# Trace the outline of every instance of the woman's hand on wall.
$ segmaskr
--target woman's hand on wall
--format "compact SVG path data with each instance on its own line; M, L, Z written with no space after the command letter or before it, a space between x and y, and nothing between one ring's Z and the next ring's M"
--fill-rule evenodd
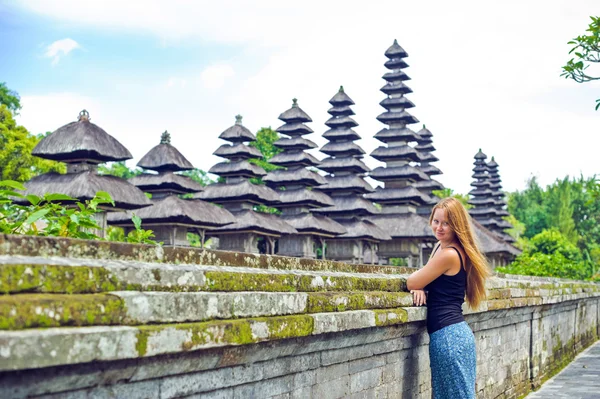
M411 290L410 293L413 294L413 301L414 305L419 306L425 305L426 303L426 294L424 290Z

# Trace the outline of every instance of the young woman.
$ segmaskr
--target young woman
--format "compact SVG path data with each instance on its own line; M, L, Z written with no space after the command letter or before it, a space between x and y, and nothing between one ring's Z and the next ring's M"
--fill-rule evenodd
M485 280L490 274L486 260L476 245L468 213L462 204L454 198L447 198L440 201L433 209L430 218L430 224L434 234L438 241L427 264L421 269L411 275L407 281L407 286L413 295L414 301L418 307L427 303L427 327L430 338L429 350L432 379L433 397L437 399L452 398L470 399L475 397L476 356L474 335L464 320L462 312L462 305L465 299L471 308L477 308L481 301L485 299ZM424 290L428 291L427 297Z

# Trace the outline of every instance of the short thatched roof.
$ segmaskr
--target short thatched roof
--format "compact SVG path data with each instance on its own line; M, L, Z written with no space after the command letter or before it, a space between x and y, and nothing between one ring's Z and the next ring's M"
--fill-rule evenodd
M413 213L404 213L402 214L380 214L367 217L366 219L376 224L381 229L387 233L393 238L411 238L422 239L426 241L436 241L435 237L432 232L428 219L420 215Z
M322 208L313 210L313 212L325 214L334 218L336 214L345 214L352 213L357 216L362 216L376 214L380 211L374 206L372 202L362 197L354 195L349 195L347 196L331 197L334 205L332 206Z
M419 169L408 164L404 165L395 167L379 167L372 171L369 176L374 179L384 182L405 179L411 179L415 181L425 180L429 180L429 176L427 175Z
M242 125L242 115L237 115L235 124L227 129L219 135L219 138L234 143L239 143L246 142L255 141L256 139L249 129Z
M403 96L399 97L388 97L381 101L379 104L383 107L387 109L396 108L402 108L406 109L415 107L415 104L409 99Z
M223 183L212 184L205 187L203 192L197 194L192 198L195 198L221 204L232 202L239 202L246 201L257 204L273 205L280 204L279 194L267 186L254 184L248 181L243 181L235 184Z
M304 206L317 208L330 206L334 204L333 200L326 194L322 192L314 190L298 189L290 190L277 191L281 203L277 206L281 208L293 206Z
M137 164L141 168L153 170L160 172L165 171L172 171L174 172L194 169L193 165L179 152L179 150L169 143L161 143L151 149L148 153L143 156Z
M301 214L281 216L281 218L296 229L300 234L312 234L327 237L333 237L345 233L346 229L339 223L325 216L309 213L301 213Z
M285 111L279 115L278 119L288 123L303 122L312 122L312 119L299 107L297 103L297 99L293 99L293 103L291 108Z
M430 180L424 180L417 182L414 183L414 185L417 189L436 190L442 190L445 188L443 184L438 181L433 179L428 179Z
M398 160L407 160L415 162L419 162L421 159L421 154L416 150L412 147L408 145L402 145L398 146L381 146L375 149L370 155L374 158L382 162L388 162Z
M349 105L341 105L339 106L334 106L332 107L327 111L330 115L335 116L346 116L355 115L354 111L353 111Z
M338 128L334 129L329 129L321 136L329 140L344 139L352 141L361 139L360 135L357 134L354 130L350 129L340 129Z
M396 81L398 82L389 82L379 90L388 95L401 94L406 94L411 93L414 91L413 90L402 82L400 81Z
M344 128L350 128L358 126L358 124L354 119L349 116L333 116L325 122L325 125L331 128L341 127Z
M401 58L393 58L385 62L384 66L389 69L396 69L407 68L409 65Z
M353 142L349 141L342 142L338 141L333 141L324 145L320 150L323 153L332 156L341 157L349 156L362 155L366 152L357 144Z
M395 39L392 45L386 50L385 55L387 57L391 59L408 57L408 55L406 51L399 45L396 39Z
M468 200L468 203L477 207L482 206L492 206L496 204L496 202L493 198L489 197L475 197Z
M92 171L84 171L84 172L68 174L49 173L37 176L24 184L27 189L26 193L41 196L47 193L58 193L68 195L81 201L90 200L100 191L108 192L111 196L115 203L115 209L109 205L107 210L136 209L151 205L151 202L141 190L125 180L114 176L106 175L99 175Z
M242 143L237 143L233 145L227 144L221 145L213 154L220 157L228 159L243 159L258 158L262 158L262 153L256 148L247 145Z
M482 152L481 148L480 148L474 157L477 160L483 160L487 159L487 155Z
M302 151L285 151L276 155L269 159L269 162L275 165L286 167L299 166L316 166L320 164L320 161L310 154Z
M179 224L196 227L203 229L224 226L235 222L234 216L227 210L207 202L196 200L187 200L181 199L174 194L163 199L156 200L152 200L152 206L141 209L134 212L121 212L109 215L108 220L108 224L119 226L134 226L131 218L133 213L142 219L142 224Z
M297 169L284 170L280 169L269 172L267 176L263 178L264 182L273 187L278 187L295 184L298 184L310 186L318 186L326 183L325 178L317 173L304 168Z
M389 72L383 75L383 79L390 82L395 81L404 81L412 79L404 72L400 70L395 71Z
M427 152L431 152L436 151L436 148L430 143L421 143L423 144L419 144L414 148L416 149L423 153Z
M443 173L440 169L433 165L428 164L426 165L421 165L420 167L421 171L425 173L430 176L443 174Z
M68 124L61 127L40 141L32 151L32 155L51 160L66 162L72 162L87 161L93 163L99 163L117 161L122 161L133 158L131 153L118 141L98 126L90 122L88 113L85 110L80 113L79 120Z
M163 192L170 191L176 193L192 193L202 191L203 187L197 182L186 176L175 174L171 172L164 173L156 174L145 173L128 179L129 183L134 185L143 191L148 192Z
M477 220L472 220L472 224L481 250L484 254L503 253L515 256L519 255L521 251L515 247L505 242L496 234L483 226Z
M417 150L420 158L420 162L434 162L439 161L439 158L438 158L430 152L428 151L422 151L418 149Z
M273 143L276 147L286 150L304 150L316 148L319 146L312 141L301 137L295 137L293 138L281 138Z
M283 234L294 234L298 232L289 224L277 215L255 212L251 210L243 210L232 213L235 219L235 223L215 229L211 229L210 234L217 235L235 233L254 232L260 234L272 235L277 237Z
M319 166L320 169L333 174L340 171L345 171L359 174L363 174L370 171L370 168L359 159L357 158L327 158L321 161L321 163Z
M370 241L380 241L391 240L392 238L389 234L372 222L368 220L361 220L357 218L350 220L340 220L339 223L345 228L347 232L336 237L336 239L362 239Z
M406 111L402 111L398 112L394 111L386 111L378 116L376 119L385 124L398 123L412 124L420 121L408 112Z
M427 205L431 203L431 199L428 195L424 194L414 187L412 186L408 186L401 188L384 188L378 187L374 193L366 194L364 198L383 205L412 204L417 206L422 205Z
M417 133L409 128L405 127L403 128L385 128L376 133L374 137L375 138L380 141L386 143L402 141L409 142L417 141L418 137Z
M242 161L222 162L215 165L209 169L209 172L223 177L229 177L227 176L236 177L238 176L243 177L258 177L267 175L262 167L252 164L246 160L240 160Z
M283 125L276 129L277 132L285 135L294 137L299 136L306 135L314 132L312 129L303 123L299 122L297 123L287 123Z
M351 175L335 176L329 175L325 177L328 183L314 188L316 190L322 191L328 194L335 192L351 192L363 194L366 193L373 192L374 190L369 183L359 176L354 174L349 174Z
M353 100L345 93L343 86L340 86L340 88L338 92L329 100L329 103L335 106L346 106L353 105L355 104Z

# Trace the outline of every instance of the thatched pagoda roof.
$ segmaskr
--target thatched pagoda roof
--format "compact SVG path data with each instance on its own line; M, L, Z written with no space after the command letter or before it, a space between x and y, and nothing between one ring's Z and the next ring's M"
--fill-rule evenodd
M373 179L384 182L389 181L404 179L408 179L416 181L425 180L429 180L429 176L420 170L408 164L396 167L379 167L372 171L369 175Z
M337 141L333 141L324 145L320 150L321 152L331 156L341 157L361 155L365 154L365 152L360 146L355 143L351 141L343 141L345 142Z
M311 234L326 237L334 237L346 232L346 229L339 223L325 216L311 213L300 213L302 214L290 215L282 215L281 218L290 225L294 227L300 234Z
M388 97L383 100L378 104L387 109L396 108L401 108L406 109L415 107L415 104L409 99L403 96L399 97Z
M386 94L392 96L390 95L399 94L408 94L413 92L413 90L402 82L398 81L399 82L388 82L379 90Z
M428 179L430 180L424 180L417 182L414 183L414 187L415 187L419 189L436 190L442 190L445 188L443 184L438 181L433 179Z
M338 128L334 129L329 129L321 136L329 140L347 140L352 141L361 139L360 135L357 134L354 130L350 129L340 129Z
M24 184L27 189L26 193L38 196L42 196L47 193L56 193L65 194L82 201L89 200L95 197L96 193L100 191L108 192L115 203L115 208L110 207L106 210L136 209L151 205L151 202L141 190L125 180L114 176L106 175L99 175L92 171L85 171L80 173L60 174L53 172L37 176L30 180ZM63 201L67 203L70 201Z
M420 162L434 162L439 161L439 158L438 158L430 152L428 151L421 151L418 149L417 149L420 158Z
M515 256L519 255L521 251L515 247L507 243L496 234L483 226L476 220L472 220L472 226L479 242L480 249L484 254L499 253L506 253Z
M269 162L275 165L286 167L301 166L305 167L312 166L316 166L320 164L320 161L310 154L302 151L284 151L269 159Z
M468 203L475 206L485 206L494 205L497 203L496 202L493 198L489 197L475 197L468 200Z
M323 185L313 188L316 190L322 191L330 195L332 193L342 191L362 194L372 192L374 191L370 184L365 181L362 177L354 174L349 175L335 176L326 176L327 183Z
M246 160L241 160L239 161L223 162L216 164L208 170L210 171L208 172L218 175L222 177L226 177L230 176L235 177L258 177L267 175L264 169L257 165L251 163Z
M418 123L419 121L418 119L406 111L385 111L376 118L381 122L386 124L397 123L402 123L409 124Z
M303 123L299 122L300 123L287 123L283 125L276 129L277 132L288 136L300 136L309 134L314 132L311 128L307 126Z
M407 68L409 65L401 58L393 58L385 62L385 67L389 69L398 69Z
M385 188L378 187L374 193L366 194L364 198L383 205L412 204L416 206L423 205L427 205L431 203L431 199L428 195L424 194L413 186L408 186L401 188Z
M340 88L336 94L329 100L329 103L335 106L346 106L353 105L355 104L353 100L345 93L343 86L340 86Z
M312 122L312 119L299 107L297 103L297 99L294 98L293 101L292 107L279 115L278 119L288 123L303 122L301 123L308 122Z
M278 170L271 171L268 175L263 178L264 182L273 187L277 187L295 184L310 186L318 186L326 183L325 178L317 173L304 168L298 168L300 169Z
M147 153L143 156L137 164L141 168L153 170L160 172L167 171L173 171L171 172L190 170L194 169L193 165L179 152L179 150L170 144L170 134L166 131L162 134L160 144L154 147Z
M404 213L402 214L381 214L370 216L367 219L377 225L382 230L389 234L393 238L410 238L419 239L432 242L436 241L435 237L432 232L428 219L420 215L413 213Z
M477 153L474 157L477 160L483 160L487 159L487 155L482 152L481 148L480 148Z
M408 57L408 55L406 51L398 44L397 40L394 40L393 44L386 50L385 55L387 57L391 59Z
M219 135L219 138L234 143L238 143L254 141L256 140L256 137L251 132L251 131L242 125L242 115L237 115L235 124L224 131Z
M281 203L276 206L280 208L293 206L295 207L304 206L316 208L331 206L335 203L333 201L329 196L322 192L314 190L307 190L303 188L299 189L277 191Z
M209 230L211 235L218 235L234 233L254 232L260 234L269 235L278 237L284 234L294 234L298 232L289 224L277 215L255 212L251 210L241 210L243 211L231 212L235 219L235 223L222 227Z
M325 122L325 125L331 128L339 127L346 128L350 128L358 126L358 123L352 118L349 116L344 115L340 116L333 116Z
M221 145L213 154L220 157L228 159L243 159L258 158L262 158L262 153L256 148L247 145L242 143L237 143L233 145L227 144Z
M312 141L301 137L295 137L293 138L280 138L272 144L279 148L290 151L295 150L304 150L316 148L319 146Z
M278 193L265 185L256 185L246 180L238 183L223 183L211 184L205 187L203 192L195 194L193 198L199 199L221 204L231 202L240 202L245 201L257 204L263 204L271 206L279 204L280 201Z
M327 207L313 210L313 212L322 213L335 218L335 214L345 214L352 213L357 216L362 216L376 214L380 211L375 207L371 201L356 195L349 195L347 196L339 196L331 197L335 205Z
M203 187L197 182L186 176L179 175L171 172L165 172L167 173L155 174L145 173L128 179L128 182L134 185L143 191L148 192L161 192L188 193L192 193L202 191Z
M360 159L351 157L345 158L327 158L321 161L319 168L327 172L335 174L337 172L344 171L359 174L363 174L369 172L370 168L363 163Z
M440 169L433 165L429 164L427 165L421 165L420 167L421 171L425 173L430 176L443 174L443 173Z
M362 220L355 218L351 220L342 220L338 222L345 228L347 232L336 237L336 239L363 239L369 241L380 241L391 240L392 238L389 234L372 222L368 220Z
M351 109L350 105L338 105L331 107L328 111L328 113L333 116L340 116L347 115L345 116L355 115L354 111Z
M401 145L399 146L391 146L387 147L381 146L375 149L370 155L374 158L382 162L388 162L396 160L407 160L415 162L418 162L422 160L420 153L412 147L408 145Z
M131 218L133 213L140 217L145 225L160 224L176 224L196 227L203 229L223 226L236 222L234 216L227 210L207 202L196 200L185 200L180 198L175 195L171 195L163 199L156 200L152 200L152 206L147 207L133 212L124 212L114 213L108 216L108 223L112 225L121 226L134 226Z
M98 126L90 122L89 113L84 109L80 114L77 122L72 122L59 128L51 134L41 140L32 151L32 155L42 158L70 163L85 161L92 163L98 163L118 161L122 161L133 158L131 153L118 141Z
M382 142L387 143L400 141L409 142L418 141L418 134L409 128L405 127L403 128L384 128L375 134L374 138Z

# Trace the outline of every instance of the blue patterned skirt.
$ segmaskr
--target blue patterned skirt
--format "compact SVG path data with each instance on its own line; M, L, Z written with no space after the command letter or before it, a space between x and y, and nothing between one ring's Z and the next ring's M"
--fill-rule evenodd
M475 341L473 333L465 321L447 326L430 334L429 350L432 379L433 399L475 399L476 356Z

